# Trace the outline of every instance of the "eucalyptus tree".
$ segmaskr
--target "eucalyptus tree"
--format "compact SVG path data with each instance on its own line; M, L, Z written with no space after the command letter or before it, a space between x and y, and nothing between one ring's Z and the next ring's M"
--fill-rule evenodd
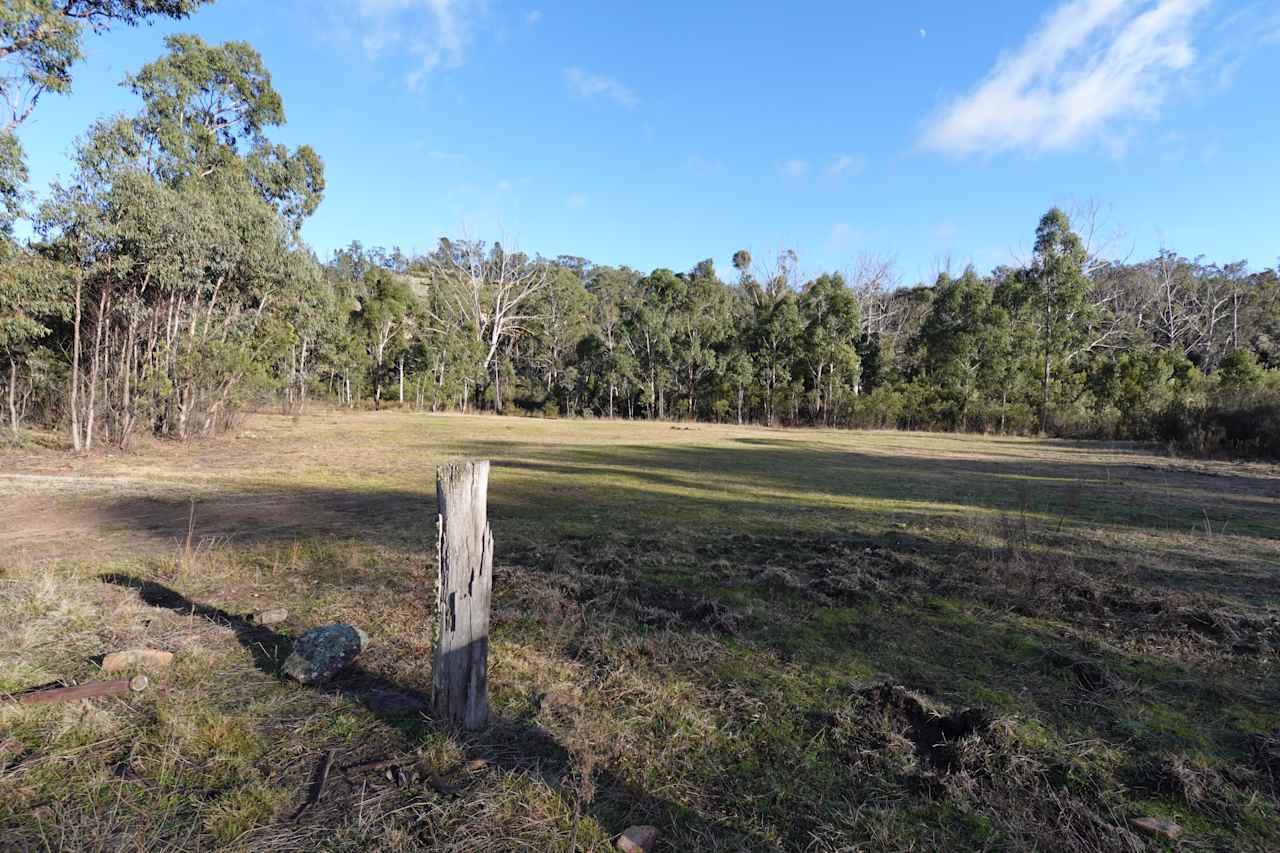
M665 417L666 412L666 392L671 374L673 344L671 318L672 311L686 296L687 282L669 269L658 269L641 279L633 296L626 304L624 311L625 340L645 388L644 401L647 414L652 419Z
M371 367L375 406L381 406L383 388L390 379L392 362L398 366L400 403L404 401L404 381L403 360L410 338L409 329L414 311L414 298L408 282L378 266L365 273L364 297L358 313L359 323L366 345Z
M412 269L437 296L429 302L429 321L435 330L462 330L473 338L478 360L479 375L487 377L493 391L494 411L502 411L501 368L499 356L517 337L526 333L536 316L537 297L548 287L551 265L540 259L533 259L522 253L508 250L497 242L490 246L481 241L442 238L435 252L413 265Z
M1032 264L1022 277L1020 297L1035 319L1041 362L1040 428L1047 431L1050 421L1055 378L1060 379L1071 366L1073 359L1086 349L1085 342L1092 307L1088 298L1092 284L1083 271L1089 254L1080 238L1072 229L1067 214L1054 207L1042 217L1038 226Z
M0 351L8 362L2 381L5 387L10 429L16 438L20 429L19 390L31 351L50 333L52 324L68 318L64 279L59 268L48 260L21 250L0 238Z
M689 418L696 418L699 410L697 397L700 388L719 368L726 341L732 332L729 293L717 276L711 260L702 261L689 273L680 277L685 286L674 293L669 318L671 329L671 367L679 378L684 396L683 404Z
M593 298L593 333L584 338L584 347L579 355L589 360L599 378L606 397L604 409L606 416L612 418L615 414L615 402L620 392L630 398L631 388L636 379L636 364L634 358L625 345L624 324L627 306L636 296L636 289L643 276L628 267L593 266L588 279L588 288ZM585 343L593 336L599 343Z
M565 267L561 258L549 275L547 286L538 296L530 328L527 361L541 383L547 399L555 401L559 412L570 411L569 393L577 387L577 369L574 365L579 343L590 329L596 300L584 285L585 272L581 266Z
M0 99L4 102L0 122L0 227L7 227L19 213L21 189L27 178L22 150L15 132L32 114L42 96L47 93L61 94L69 91L72 81L71 69L82 57L85 32L102 33L117 25L135 25L158 18L183 18L211 0L6 0L0 7Z
M954 279L944 274L938 280L929 313L918 333L916 340L924 376L942 394L947 418L953 428L968 429L971 410L979 402L990 402L991 395L1000 393L1002 412L1007 401L1004 396L1009 380L1008 315L1000 306L994 303L992 287L969 267L960 278Z
M805 285L798 306L804 329L798 352L799 361L803 364L812 401L812 416L815 422L831 423L838 392L857 389L860 367L857 342L860 335L859 304L841 274L821 276Z
M763 291L754 311L749 335L763 401L765 423L772 426L776 423L777 409L781 392L790 388L796 364L803 324L794 292L784 289Z
M270 347L288 347L290 335L274 312L289 304L291 291L308 279L297 272L311 260L298 241L298 227L321 200L324 169L314 151L305 146L291 152L270 142L265 129L284 123L283 107L257 52L243 42L212 46L193 36L170 36L168 53L125 81L143 103L137 116L102 119L91 128L76 156L76 172L70 184L56 186L38 221L51 253L68 263L74 293L69 404L73 445L78 449L92 447L96 423L104 416L111 439L125 443L140 418L146 418L159 432L185 438L194 432L209 433L225 420L242 383L263 378L263 360L277 357Z

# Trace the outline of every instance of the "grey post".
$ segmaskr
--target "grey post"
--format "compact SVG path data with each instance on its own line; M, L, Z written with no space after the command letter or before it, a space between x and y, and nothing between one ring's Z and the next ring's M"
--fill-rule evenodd
M441 465L437 470L439 591L433 670L433 707L437 718L471 731L482 729L488 722L487 662L493 555L493 539L487 520L488 460Z

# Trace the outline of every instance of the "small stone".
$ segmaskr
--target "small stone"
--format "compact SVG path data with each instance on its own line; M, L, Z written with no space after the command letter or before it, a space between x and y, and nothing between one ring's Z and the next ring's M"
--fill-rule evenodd
M1152 817L1142 817L1131 820L1132 825L1139 830L1149 835L1166 839L1172 841L1177 841L1183 831L1182 826L1171 820Z
M107 655L102 659L101 668L106 673L111 673L148 668L155 669L161 669L168 668L172 663L174 655L170 652L148 649L136 649L116 652Z
M279 624L284 622L288 619L289 613L287 609L283 608L272 608L254 614L251 618L252 624L263 626L269 626Z
M469 773L478 773L486 771L489 767L489 760L482 758L476 758L467 762L464 766L464 770Z
M284 674L303 684L312 684L325 682L352 663L368 644L368 638L364 633L351 625L335 623L312 629L304 634L295 644L283 667Z
M655 847L659 833L656 827L644 825L629 827L619 836L615 843L618 850L628 853L650 853Z

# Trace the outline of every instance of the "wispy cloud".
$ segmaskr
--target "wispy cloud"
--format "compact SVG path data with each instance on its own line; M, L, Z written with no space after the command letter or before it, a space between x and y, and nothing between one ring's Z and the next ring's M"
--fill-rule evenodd
M811 166L808 161L801 159L792 159L783 162L778 165L778 170L779 174L786 178L798 180L804 178L809 174Z
M866 168L866 158L860 155L843 154L836 157L825 169L826 176L832 180L838 180L860 174Z
M1193 25L1211 0L1068 0L1051 13L1016 52L1001 57L986 78L974 90L932 116L920 141L927 149L956 154L1018 150L1037 152L1067 149L1096 136L1118 121L1155 114L1179 75L1193 65L1197 55L1192 45Z
M605 97L629 109L635 108L638 104L638 98L631 89L616 79L607 76L591 73L577 67L571 67L564 70L564 79L571 91L583 98Z
M846 251L858 243L865 241L866 235L864 231L847 223L841 222L832 226L828 242L828 248L833 251L840 252Z
M533 9L526 13L525 18L526 24L532 26L538 24L543 18L543 12L538 9Z
M345 2L330 3L337 41L357 43L370 59L384 59L395 56L406 58L409 68L405 74L405 83L412 89L419 89L432 71L459 67L463 64L479 23L486 13L486 0L360 0Z
M585 208L588 202L588 197L582 193L576 192L570 194L566 199L566 206L571 209L580 209Z

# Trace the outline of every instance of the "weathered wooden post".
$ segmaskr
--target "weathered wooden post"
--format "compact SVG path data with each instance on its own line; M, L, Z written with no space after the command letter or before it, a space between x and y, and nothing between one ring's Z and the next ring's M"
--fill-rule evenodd
M439 592L433 671L433 705L436 716L472 732L482 728L488 723L487 661L493 554L493 539L487 520L488 461L446 464L437 469Z

